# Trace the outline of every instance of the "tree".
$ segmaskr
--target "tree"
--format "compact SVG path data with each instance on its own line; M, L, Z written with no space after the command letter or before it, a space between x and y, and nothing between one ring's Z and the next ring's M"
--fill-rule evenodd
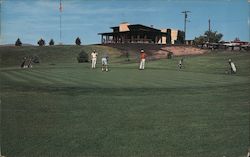
M200 37L195 37L194 42L196 45L201 45L205 43L206 41L206 37L204 36L198 36Z
M234 42L238 42L241 41L239 37L236 37L234 40Z
M212 32L214 31L207 31L204 33L205 34L198 37L195 37L194 41L196 45L201 45L207 42L212 43L217 43L222 39L223 35L224 34L219 33L216 31Z
M78 36L75 41L76 45L81 45L81 40Z
M18 38L15 43L15 46L22 46L22 43L20 39Z
M214 31L207 31L203 34L206 36L207 40L207 42L213 43L217 43L222 39L223 35L221 33L217 33L217 31L212 32Z
M36 43L40 46L44 46L45 44L45 40L43 40L42 38Z
M50 46L54 45L54 40L52 38L49 43Z

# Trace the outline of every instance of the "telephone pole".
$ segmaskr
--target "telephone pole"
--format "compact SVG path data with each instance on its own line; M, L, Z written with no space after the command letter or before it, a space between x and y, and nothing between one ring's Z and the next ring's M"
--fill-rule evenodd
M210 42L210 38L211 28L210 23L211 25L211 20L209 18L208 23L208 32L209 30L208 35L208 42Z
M209 33L211 31L211 27L210 26L211 22L210 18L208 21L209 25Z
M191 13L191 11L182 11L184 12L180 12L184 14L184 42L186 39L186 23L191 21L187 20L188 16L188 13Z

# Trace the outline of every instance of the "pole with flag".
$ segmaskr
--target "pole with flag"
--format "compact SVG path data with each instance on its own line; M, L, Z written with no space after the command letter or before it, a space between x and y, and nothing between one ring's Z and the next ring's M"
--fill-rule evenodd
M62 44L62 31L61 29L62 25L61 27L62 23L62 0L60 0L60 4L59 8L60 14L60 44Z
M1 41L1 35L2 35L2 0L0 0L0 41ZM0 155L2 155L0 154ZM0 152L1 153L1 152Z

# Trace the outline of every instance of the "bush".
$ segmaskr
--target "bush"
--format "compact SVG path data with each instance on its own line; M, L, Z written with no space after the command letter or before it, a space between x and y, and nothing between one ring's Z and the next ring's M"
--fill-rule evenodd
M88 62L89 61L89 57L87 53L85 51L81 51L78 56L77 58L78 62L79 63Z
M32 59L33 63L40 63L40 58L38 56L34 56L32 57L33 61Z
M126 54L126 60L129 61L130 61L130 56L128 52L126 52L125 56Z
M15 41L15 46L22 46L22 43L19 38L18 38L16 42Z
M173 55L173 52L168 52L167 57L167 59L172 59Z

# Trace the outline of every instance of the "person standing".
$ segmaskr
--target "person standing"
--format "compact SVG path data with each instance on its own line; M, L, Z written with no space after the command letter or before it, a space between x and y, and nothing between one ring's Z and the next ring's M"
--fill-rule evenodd
M182 69L183 67L183 60L185 59L181 58L179 61L179 69Z
M95 50L91 53L92 61L92 69L95 69L96 68L96 64L98 52L97 54Z
M32 58L29 58L28 63L28 68L32 68Z
M230 66L231 74L235 74L237 70L235 65L230 58L229 61L228 61Z
M25 64L27 59L28 58L24 57L21 65L21 68L25 68Z
M102 60L102 71L104 71L108 72L109 71L108 68L108 59L109 59L108 55L103 55Z
M145 66L145 63L146 55L143 49L141 49L140 56L140 65L139 70L144 70Z

